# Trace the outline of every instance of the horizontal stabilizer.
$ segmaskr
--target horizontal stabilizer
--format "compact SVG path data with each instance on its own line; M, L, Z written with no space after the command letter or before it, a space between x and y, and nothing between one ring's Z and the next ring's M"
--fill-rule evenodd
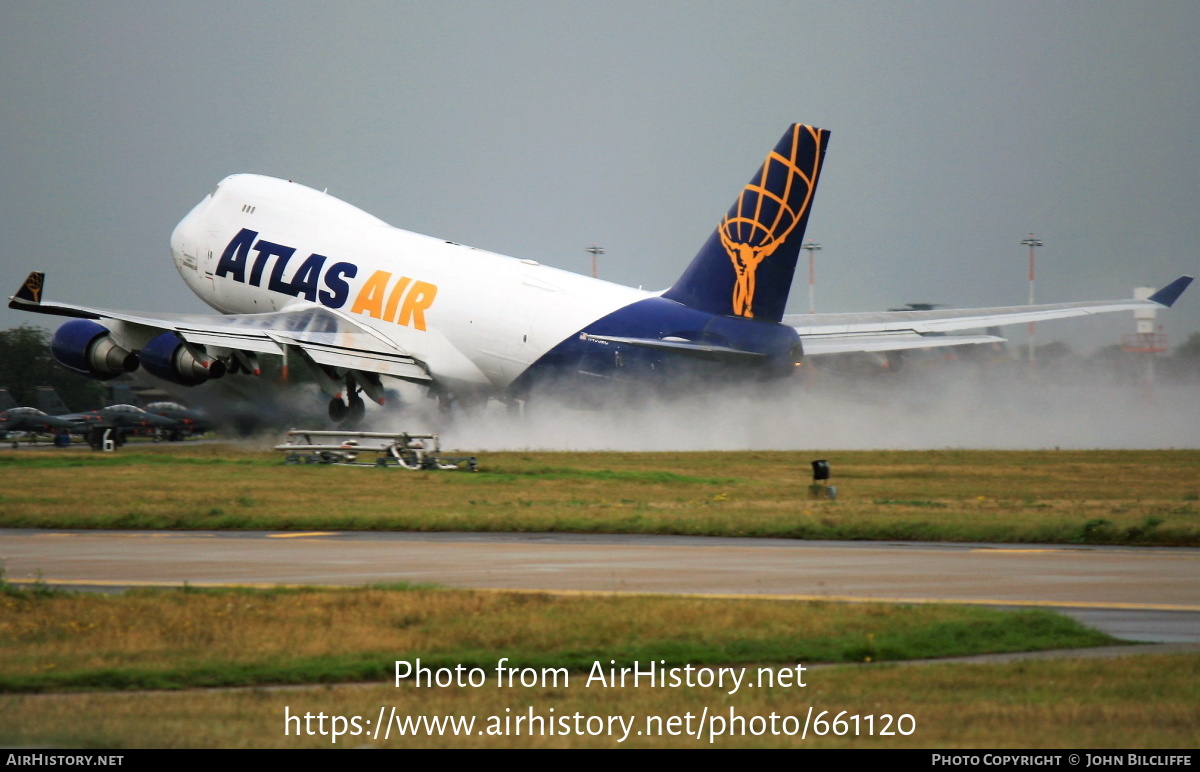
M760 353L716 345L697 343L681 339L675 340L622 337L589 334L587 338L605 341L683 353L691 353L703 358L716 359L760 359L765 355Z
M884 333L863 335L823 335L805 336L802 343L804 354L814 356L862 352L876 352L937 347L999 343L1005 343L1005 338L988 335L965 335L957 336L929 335L925 336L912 333Z

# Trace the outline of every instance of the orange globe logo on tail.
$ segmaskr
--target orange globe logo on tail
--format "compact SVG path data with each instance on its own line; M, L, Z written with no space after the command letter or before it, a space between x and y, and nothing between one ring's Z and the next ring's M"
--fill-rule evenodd
M735 315L752 318L758 266L783 243L802 219L810 204L820 163L821 130L797 124L793 128L790 154L786 157L775 151L768 155L757 175L743 190L734 206L723 220L718 229L721 242L733 265L736 279L732 295L732 310ZM801 147L806 145L812 148L812 158L797 158ZM801 136L806 131L813 143L801 143Z

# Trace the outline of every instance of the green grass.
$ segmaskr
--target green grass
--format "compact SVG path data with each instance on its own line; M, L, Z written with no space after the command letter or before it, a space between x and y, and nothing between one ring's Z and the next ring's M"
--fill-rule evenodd
M143 591L114 596L75 595L40 584L22 590L0 582L0 692L0 744L84 747L330 747L329 736L283 736L283 710L374 716L381 704L402 712L500 716L528 709L597 715L681 716L706 710L801 716L810 708L873 715L910 713L918 723L913 736L795 738L769 735L717 739L716 747L1193 748L1200 697L1200 655L904 668L877 663L957 654L1098 645L1112 641L1049 612L614 596L584 597L410 588L247 591ZM625 532L838 538L1200 545L1200 451L743 453L482 453L480 474L284 466L275 454L222 446L166 446L106 455L81 450L0 453L0 527L328 530L334 529ZM416 689L412 684L290 690L142 692L222 685L321 684L389 679L393 661L421 657L423 665L494 664L505 655L517 666L566 668L581 677L592 662L663 660L673 664L872 663L810 672L807 689L758 689L730 695L711 689ZM337 747L619 747L612 737L481 737L340 742ZM808 499L809 459L816 454L831 459L838 500ZM708 743L679 735L632 738L621 747L707 747Z
M1147 749L1195 751L1195 717L1200 710L1200 653L1111 659L1068 659L997 664L946 664L912 667L890 665L842 666L807 671L805 687L743 689L731 695L717 688L584 688L574 683L566 688L418 688L413 684L277 690L255 689L113 694L0 695L0 745L84 748L396 748L617 747L724 748L759 747L821 748L1007 749ZM746 720L791 717L802 723L809 709L831 721L838 716L875 716L876 733L867 735L863 717L858 735L810 732L806 738L770 733L694 737L680 733L619 737L601 735L546 735L396 736L342 735L335 744L327 733L285 733L284 714L376 718L381 706L401 716L465 716L485 727L490 718L527 714L635 718L640 729L649 717L728 716L731 709ZM912 715L915 732L880 735L883 715Z
M117 596L9 589L0 596L0 692L94 689L163 689L216 686L319 683L390 679L396 659L421 662L430 667L476 666L490 671L505 656L515 666L564 668L579 674L601 663L661 662L669 666L742 664L894 661L984 653L1109 645L1117 642L1055 613L944 606L871 605L641 596L585 596L414 588L366 588L335 590L225 590L131 591Z
M810 498L810 452L614 453L483 453L479 473L284 465L277 454L228 446L177 446L104 454L83 450L0 453L0 527L140 529L363 530L621 533L649 533L825 539L868 539L1164 545L1200 545L1200 451L999 451L841 452L829 455L837 499Z

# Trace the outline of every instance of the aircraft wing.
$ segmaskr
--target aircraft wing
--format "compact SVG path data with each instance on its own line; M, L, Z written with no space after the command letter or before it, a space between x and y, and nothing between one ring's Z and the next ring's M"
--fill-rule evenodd
M1003 338L990 335L944 335L950 332L1122 311L1170 307L1192 282L1192 277L1183 275L1145 300L1135 299L969 309L948 309L862 313L784 315L782 322L794 327L800 335L805 355L815 355L1002 342Z
M121 322L113 327L114 335L141 342L163 332L172 332L187 343L208 347L213 346L237 351L283 355L285 346L295 347L318 364L392 376L412 381L430 381L431 377L424 365L397 347L380 333L336 311L314 304L308 304L271 313L231 315L197 315L136 313L41 301L43 275L35 272L9 301L10 308L66 317ZM140 348L140 343L126 343L130 349Z

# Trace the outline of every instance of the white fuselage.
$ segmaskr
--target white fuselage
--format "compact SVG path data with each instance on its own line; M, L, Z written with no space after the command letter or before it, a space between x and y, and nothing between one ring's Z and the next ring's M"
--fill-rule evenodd
M434 378L457 392L487 393L501 391L553 347L597 319L653 294L398 229L336 198L295 183L254 175L234 175L226 179L179 223L171 239L173 259L185 282L205 303L226 314L247 314L279 311L300 304L318 303L377 331L403 353L425 364Z

